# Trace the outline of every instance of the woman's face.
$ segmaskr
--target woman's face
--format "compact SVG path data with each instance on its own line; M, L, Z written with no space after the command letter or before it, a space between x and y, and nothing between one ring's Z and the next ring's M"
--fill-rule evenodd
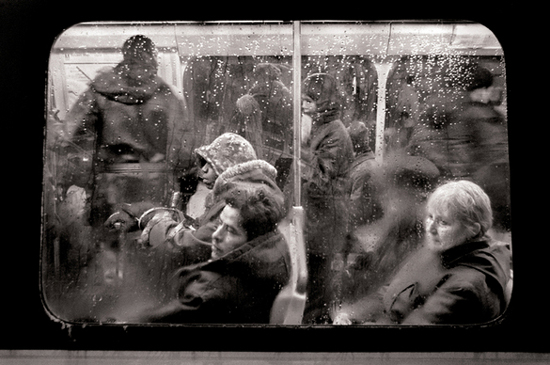
M199 176L203 181L203 182L208 189L212 189L217 178L218 177L215 171L210 163L205 163L202 167L200 171Z
M316 102L306 95L304 93L302 96L302 113L305 114L310 115L315 113L317 109L317 105Z
M447 249L462 244L477 234L475 231L475 227L469 227L462 222L455 216L441 209L437 209L428 203L427 210L427 215L425 225L428 241L434 247Z

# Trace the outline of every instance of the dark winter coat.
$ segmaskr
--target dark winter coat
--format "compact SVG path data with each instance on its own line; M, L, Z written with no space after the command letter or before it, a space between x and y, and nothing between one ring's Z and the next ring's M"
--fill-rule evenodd
M308 251L320 253L338 252L342 249L339 234L346 229L347 223L348 197L346 193L350 167L354 159L353 146L347 130L334 113L328 113L313 123L311 140L302 150L302 160L304 164L302 171L302 185L303 203L306 216L306 240L313 243L308 246Z
M123 61L115 67L102 72L90 83L90 87L80 96L65 119L65 138L69 141L78 144L92 142L95 157L94 162L95 175L106 174L101 178L96 179L96 190L93 205L100 208L104 205L111 205L122 202L136 202L149 199L159 205L165 203L167 186L175 189L175 178L181 176L182 171L192 165L193 137L183 100L178 98L170 86L156 75L156 68L144 64L139 68L131 68Z
M470 102L462 117L475 126L475 147L473 152L475 160L474 172L471 179L482 187L490 198L493 210L494 226L506 230L510 230L510 187L509 182L510 174L509 167L508 134L506 122L502 115L491 105L487 104Z
M510 274L510 253L508 248L503 245L496 245L487 239L463 244L443 251L424 247L413 254L395 276L383 297L384 310L392 322L408 324L463 324L484 323L498 317L506 307L506 287Z
M238 112L233 117L227 127L229 131L240 134L252 143L259 157L273 164L282 156L289 158L293 132L293 105L291 92L278 78L278 76L274 75L268 81L264 81L251 88L247 94L239 98L236 103ZM257 69L274 71L279 69L273 64L259 64L256 71L262 73Z
M426 105L433 105L425 110L421 116L421 122L415 126L408 149L411 154L425 157L434 163L445 176L458 179L471 179L477 170L496 161L508 161L507 141L507 130L502 116L490 105L461 99L460 97L448 97L431 102L427 100Z
M420 121L414 128L408 148L409 152L413 155L424 157L434 163L444 176L459 179L467 179L471 176L474 159L473 149L474 133L473 127L468 120L460 121L461 103L450 97L447 99L438 99L434 101L427 101L426 105L431 105L421 114Z
M349 182L350 203L349 207L350 215L350 230L352 231L360 226L370 223L381 215L380 209L377 205L376 186L372 180L372 176L379 167L378 163L374 158L373 151L368 151L357 155L350 167Z
M170 86L155 74L149 74L138 81L134 79L123 62L113 69L101 72L91 83L89 89L82 94L65 119L65 130L69 137L75 137L78 132L85 128L91 128L97 132L98 157L100 161L110 163L143 161L151 163L153 158L160 159L159 153L173 167L183 167L183 163L190 163L192 142L186 132L191 130L182 99L178 98Z
M215 260L182 268L175 275L175 292L172 299L165 306L144 312L137 320L141 322L189 323L269 323L271 308L276 296L289 279L290 265L288 248L284 236L277 230L259 237Z

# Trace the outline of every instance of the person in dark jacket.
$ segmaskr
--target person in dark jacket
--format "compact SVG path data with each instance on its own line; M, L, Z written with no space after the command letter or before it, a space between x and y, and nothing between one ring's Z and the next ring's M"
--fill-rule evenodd
M473 156L475 163L473 167L472 180L481 186L491 199L494 217L494 227L502 232L511 230L510 213L510 202L508 136L508 131L505 117L494 107L500 102L501 90L494 85L494 77L488 69L475 64L470 72L470 80L467 85L468 97L461 118L463 122L473 126L474 131L473 138Z
M427 238L425 245L411 255L397 272L387 287L384 287L374 295L362 299L341 309L335 316L335 323L342 324L357 322L361 323L365 322L411 324L477 324L489 322L501 315L507 306L509 295L508 290L511 277L511 257L509 249L506 245L492 240L487 234L492 225L492 212L490 199L479 186L469 181L463 180L446 183L437 188L429 198L427 204L426 232Z
M144 35L133 35L122 44L122 60L115 66L102 69L76 101L62 122L56 125L57 136L50 138L64 168L58 170L58 177L68 193L60 194L62 199L77 186L83 190L81 201L85 204L83 217L77 226L69 226L64 223L59 229L63 236L68 236L69 249L77 253L81 262L70 270L78 270L80 276L87 276L90 282L103 282L106 287L113 281L106 278L107 274L87 266L94 255L103 256L102 250L111 251L117 258L116 263L124 261L129 255L128 251L134 232L128 235L104 226L105 221L113 214L127 208L127 204L150 206L167 206L173 192L179 191L189 181L194 181L194 160L192 153L194 146L194 135L184 102L173 87L158 76L157 50L153 41ZM79 169L70 168L71 156L86 152L86 161L79 164ZM129 275L130 265L117 265L117 283Z
M284 237L278 229L278 224L284 216L284 206L282 202L282 192L278 189L273 191L260 184L250 184L242 180L225 183L225 204L220 217L220 224L212 236L212 255L211 260L179 269L174 276L174 294L161 305L140 309L133 312L127 311L117 319L126 322L199 323L269 323L271 307L279 291L288 282L290 269L288 246Z
M380 167L369 145L369 131L363 122L353 122L347 129L353 144L355 157L353 162L350 167L349 189L350 197L350 228L351 232L364 225L370 223L380 215L374 184L372 177Z
M346 129L339 117L341 104L338 96L336 80L328 74L320 73L308 76L302 84L303 144L301 155L302 171L302 196L305 215L305 224L304 235L308 257L309 286L308 297L304 319L308 323L325 323L329 322L328 309L337 303L340 293L342 268L339 262L346 243L346 236L348 232L348 196L346 189L350 166L354 158L352 142Z
M157 50L151 39L142 35L136 35L127 39L122 46L123 60L113 68L103 70L90 82L90 86L79 98L66 116L60 138L70 148L75 145L93 150L93 161L89 162L94 174L91 204L91 221L94 226L101 226L115 210L118 203L143 201L158 205L167 204L172 191L179 191L180 178L193 166L193 139L190 133L191 127L183 100L177 96L177 92L157 75Z
M289 173L289 169L292 159L291 151L293 131L293 110L292 93L282 81L282 73L287 71L287 65L272 63L261 63L254 66L254 84L247 93L239 98L236 102L237 112L231 120L228 129L243 136L252 143L259 157L276 166L279 172L278 180L279 186L283 187Z

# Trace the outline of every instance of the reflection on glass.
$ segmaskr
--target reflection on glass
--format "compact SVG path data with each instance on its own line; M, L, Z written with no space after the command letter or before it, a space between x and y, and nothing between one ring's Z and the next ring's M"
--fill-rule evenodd
M505 62L499 43L488 29L473 23L296 23L91 23L75 25L59 36L51 50L48 84L48 110L43 201L42 284L45 305L52 315L66 322L265 324L465 324L489 322L503 313L511 296L511 246ZM302 197L297 205L293 193L298 187ZM300 72L293 72L299 59Z

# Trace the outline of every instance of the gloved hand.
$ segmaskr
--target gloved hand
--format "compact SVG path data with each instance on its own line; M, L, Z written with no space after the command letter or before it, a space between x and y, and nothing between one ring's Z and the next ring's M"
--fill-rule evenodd
M130 232L138 229L138 219L146 210L150 209L153 205L152 203L144 202L132 204L121 203L116 206L116 211L105 221L104 226L109 229L113 229L128 232Z
M104 226L110 229L128 232L136 230L138 227L138 221L136 217L132 215L128 212L123 210L119 210L114 213L105 221Z

